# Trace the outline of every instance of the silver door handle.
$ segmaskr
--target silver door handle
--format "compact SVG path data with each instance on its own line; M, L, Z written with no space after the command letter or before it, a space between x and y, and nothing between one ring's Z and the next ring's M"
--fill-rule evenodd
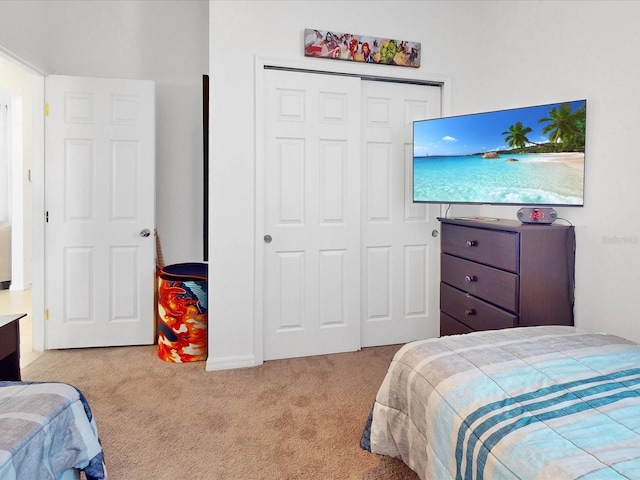
M150 230L148 229L144 229L139 232L140 237L149 237L150 235Z

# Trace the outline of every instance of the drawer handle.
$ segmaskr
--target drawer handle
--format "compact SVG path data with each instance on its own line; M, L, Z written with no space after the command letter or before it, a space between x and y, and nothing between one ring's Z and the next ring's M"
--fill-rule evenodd
M475 315L476 313L475 309L466 309L464 312L465 315L468 316Z
M478 242L475 240L467 240L466 243L467 247L472 247L477 246Z
M465 278L466 282L471 283L471 282L475 282L477 281L477 277L474 275L466 275Z

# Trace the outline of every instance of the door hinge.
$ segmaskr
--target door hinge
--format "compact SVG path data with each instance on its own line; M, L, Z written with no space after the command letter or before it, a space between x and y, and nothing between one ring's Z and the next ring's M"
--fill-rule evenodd
M45 320L49 320L49 309L46 309L45 312Z
M48 223L49 221L49 213L47 210L45 213L45 222Z
M50 112L50 108L49 103L45 103L45 116L48 117Z

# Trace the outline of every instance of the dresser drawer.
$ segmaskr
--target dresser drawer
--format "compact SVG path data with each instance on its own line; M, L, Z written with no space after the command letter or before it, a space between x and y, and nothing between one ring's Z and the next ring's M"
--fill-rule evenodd
M446 314L441 312L440 317L440 336L463 334L469 333L474 331L467 326Z
M0 315L0 320L12 319L9 321L4 321L0 322L0 360L3 359L19 350L20 335L19 332L19 319L22 317L15 315Z
M440 283L440 299L442 312L463 323L474 330L485 330L515 327L517 324L517 316L511 313L492 305L444 283Z
M518 244L519 240L519 234L515 232L492 230L455 225L444 223L442 227L441 251L447 253L506 270L516 273L518 272L519 256Z
M446 254L441 254L441 280L448 284L482 299L514 312L518 312L518 293L519 277L515 274Z

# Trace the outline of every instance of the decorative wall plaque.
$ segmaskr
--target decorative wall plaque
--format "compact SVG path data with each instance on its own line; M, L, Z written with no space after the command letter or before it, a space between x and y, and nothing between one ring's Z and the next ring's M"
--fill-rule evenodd
M417 42L376 37L312 29L306 28L305 35L304 55L308 57L315 57L359 62L391 65L416 68L420 66L421 43Z

